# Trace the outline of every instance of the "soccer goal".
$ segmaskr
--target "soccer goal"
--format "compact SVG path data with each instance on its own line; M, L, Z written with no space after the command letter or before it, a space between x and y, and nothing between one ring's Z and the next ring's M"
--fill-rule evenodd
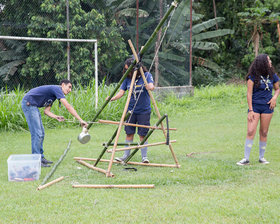
M70 81L71 79L70 66L70 43L94 43L94 64L95 84L95 109L97 109L98 103L98 56L97 43L98 43L96 39L73 39L53 38L46 38L30 37L10 36L0 36L0 39L5 40L10 40L27 41L31 41L50 42L67 42L67 63L66 61L67 69L67 77Z

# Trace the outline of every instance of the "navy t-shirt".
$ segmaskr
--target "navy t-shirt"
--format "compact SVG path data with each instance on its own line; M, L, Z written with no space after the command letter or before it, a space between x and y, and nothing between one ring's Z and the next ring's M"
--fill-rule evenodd
M30 105L38 107L46 107L52 105L55 100L58 99L65 98L65 96L61 88L61 86L57 85L46 85L38 87L32 89L24 96L23 100L29 101Z
M268 79L270 78L266 76L263 76L264 82L261 78L260 81L260 85L256 89L255 85L253 89L252 99L252 103L255 104L266 104L271 100L272 96L273 84L279 81L278 75L274 74L272 79ZM249 74L249 79L253 81L254 83L254 76L250 76ZM269 89L267 89L265 82L267 83Z
M135 85L132 92L131 98L129 103L128 110L132 110L134 107L133 113L138 114L146 114L151 112L150 98L149 94L144 85L145 85L142 76L140 77L135 79ZM125 91L130 89L131 79L127 78L126 78L122 84L120 88ZM150 72L145 72L145 76L148 83L153 83L153 78ZM135 104L137 99L138 101L135 107L134 109ZM138 98L139 94L141 94L140 95L139 99Z

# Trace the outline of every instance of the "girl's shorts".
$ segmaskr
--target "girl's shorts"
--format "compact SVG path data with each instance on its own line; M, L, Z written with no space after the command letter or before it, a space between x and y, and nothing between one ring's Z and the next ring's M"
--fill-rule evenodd
M269 108L270 106L270 104L253 104L252 107L253 105L253 110L255 113L264 114L262 113L266 114L270 114L274 112L274 110Z

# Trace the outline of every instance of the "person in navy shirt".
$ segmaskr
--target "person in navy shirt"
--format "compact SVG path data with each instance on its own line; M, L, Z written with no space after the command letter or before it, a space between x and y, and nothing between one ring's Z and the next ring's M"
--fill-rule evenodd
M250 153L252 146L257 127L260 120L259 137L260 135L259 144L259 162L263 164L268 164L269 162L264 158L264 154L266 149L267 140L267 136L270 123L276 104L277 98L279 94L279 79L275 72L270 59L268 55L262 54L255 58L250 67L248 73L246 77L247 83L247 97L248 107L247 130L247 134L245 144L245 148L244 157L241 161L237 162L237 165L249 165L249 159ZM272 92L273 88L275 91L272 97Z
M71 92L72 88L72 83L68 80L62 80L60 85L46 85L37 87L32 89L23 97L22 104L22 109L26 118L31 135L32 154L41 154L41 167L49 167L52 162L47 160L44 156L43 143L45 134L40 112L37 108L45 107L44 114L50 117L55 119L60 122L65 120L63 116L58 116L51 112L51 107L54 101L58 99L74 117L78 119L81 125L87 127L87 123L81 119L73 107L69 104L64 96Z
M153 78L151 74L147 70L144 66L142 66L148 85L145 85L144 81L139 70L139 68L136 77L135 82L132 93L128 108L128 111L131 111L132 115L128 119L126 122L129 123L144 125L150 126L150 119L151 107L150 98L148 90L154 90ZM111 98L111 102L120 98L124 95L125 91L130 89L131 82L133 70L127 77L122 84L119 92L115 96ZM129 126L125 126L126 138L126 143L130 143L133 142L134 136L137 127ZM145 128L138 127L138 134L141 142L147 134L149 129ZM145 148L141 148L142 163L149 163L147 155L147 147L143 147ZM123 73L125 73L129 66L134 62L134 58L130 58L125 61ZM130 150L125 150L123 156L119 158L120 157L114 158L118 161L124 161L130 154ZM147 142L144 143L147 144Z

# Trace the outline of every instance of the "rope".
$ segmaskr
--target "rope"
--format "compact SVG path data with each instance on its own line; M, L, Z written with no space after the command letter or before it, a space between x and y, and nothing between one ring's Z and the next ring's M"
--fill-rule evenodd
M164 35L162 37L159 45L157 49L156 48L156 52L150 67L149 69L149 73L152 67L156 57L159 51L160 47L162 44L164 38L170 25L171 20L174 14L175 10L174 9L171 15L167 25L165 29Z

